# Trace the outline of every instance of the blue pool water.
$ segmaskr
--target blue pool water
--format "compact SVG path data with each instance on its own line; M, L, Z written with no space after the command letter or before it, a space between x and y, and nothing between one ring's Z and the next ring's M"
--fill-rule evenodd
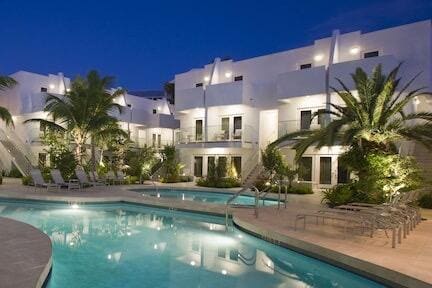
M125 204L103 204L72 206L68 205L38 202L2 202L0 204L0 216L16 219L33 225L48 235L53 242L53 268L51 277L48 283L48 288L81 287L145 287L208 288L235 287L239 288L308 287L383 287L378 284L357 275L258 239L235 229L229 232L224 232L223 219L204 215L149 208Z
M156 190L150 189L133 189L132 191L138 192L144 195L163 198L172 198L184 200L219 204L225 204L227 201L233 194L229 193L188 190L170 189L160 189ZM231 203L241 205L255 205L255 198L252 196L244 195L240 195ZM260 205L273 205L277 204L277 200L264 199L264 204L262 200L258 201Z

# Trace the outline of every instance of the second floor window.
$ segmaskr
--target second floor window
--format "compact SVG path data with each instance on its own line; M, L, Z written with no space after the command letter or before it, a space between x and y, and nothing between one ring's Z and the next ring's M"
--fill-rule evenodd
M243 76L241 75L237 76L235 76L234 79L234 81L242 81L243 80Z
M379 56L379 51L370 51L372 52L368 52L364 53L364 58L368 58L377 57Z
M311 114L312 116L311 110L304 110L306 111L301 111L301 115L300 128L302 130L306 130L310 129L311 119Z
M45 87L41 87L40 91L42 92L46 92L49 90Z
M157 110L155 109L153 109L153 114L157 114Z
M202 87L203 85L203 83L196 83L195 86L198 87Z

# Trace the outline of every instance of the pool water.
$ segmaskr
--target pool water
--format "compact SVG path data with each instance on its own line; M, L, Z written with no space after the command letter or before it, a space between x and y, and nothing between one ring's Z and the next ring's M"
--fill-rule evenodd
M141 194L155 197L166 198L179 199L189 201L193 201L210 203L219 204L225 204L227 201L233 194L229 193L188 190L170 189L160 189L156 190L150 189L135 189L131 191L140 192ZM243 195L239 195L231 204L244 205L255 205L255 199L253 196ZM264 206L277 204L277 200L265 199L264 201L260 200L258 205L264 205Z
M16 219L33 225L48 235L53 243L53 269L47 288L80 287L174 287L178 288L233 287L243 288L302 287L383 287L376 283L349 272L269 243L234 229L228 233L224 231L223 219L204 215L150 208L134 205L120 204L71 205L40 202L25 202L1 201L0 206L0 216Z

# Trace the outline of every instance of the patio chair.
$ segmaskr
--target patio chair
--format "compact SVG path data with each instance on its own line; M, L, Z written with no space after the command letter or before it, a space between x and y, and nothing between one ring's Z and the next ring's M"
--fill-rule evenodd
M80 189L80 185L78 181L76 180L69 180L69 182L65 182L59 170L58 169L54 169L50 172L54 182L62 188L67 188L68 190L75 189Z
M34 169L30 172L34 185L36 191L37 186L38 187L46 188L48 193L50 187L51 188L56 188L57 190L61 187L57 184L49 182L45 182L45 181L43 178L41 171L38 169Z
M121 171L118 171L116 176L116 180L121 184L125 184L126 179L126 175Z
M75 172L78 179L80 183L81 187L90 186L100 186L105 185L97 182L89 181L89 179L85 171L81 169L76 169Z
M90 172L89 175L88 175L91 182L99 183L99 186L106 185L107 185L107 184L106 180L101 178L96 171L92 171L94 172Z

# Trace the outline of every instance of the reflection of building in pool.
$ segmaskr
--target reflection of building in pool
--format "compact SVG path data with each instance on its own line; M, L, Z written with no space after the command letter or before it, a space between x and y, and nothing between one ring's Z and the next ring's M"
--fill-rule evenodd
M287 250L283 254L278 248L252 238L238 231L225 231L224 225L217 223L218 218L205 218L191 214L177 214L176 212L147 209L144 213L140 208L106 210L78 208L72 209L68 207L47 210L39 209L33 210L31 219L21 219L21 207L6 206L6 211L0 206L1 214L11 216L30 223L44 231L51 238L55 250L60 254L64 251L75 253L82 253L83 257L89 253L101 263L108 263L112 265L124 265L130 268L130 263L139 263L144 266L133 268L142 273L157 266L161 277L170 283L175 283L179 287L187 287L194 280L193 286L215 287L223 283L227 287L332 287L337 284L349 283L351 277L321 262L301 256Z

